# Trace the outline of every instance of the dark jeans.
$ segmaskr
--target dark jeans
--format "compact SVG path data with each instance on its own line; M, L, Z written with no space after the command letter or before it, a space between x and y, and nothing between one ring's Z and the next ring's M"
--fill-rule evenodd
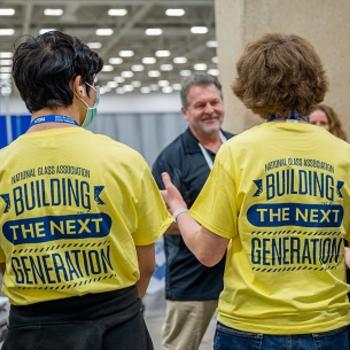
M25 306L11 306L9 322L9 331L2 350L153 350L153 346L141 312L141 303L137 296L136 287L130 287L119 291L88 295L41 303Z
M348 339L348 327L344 327L334 330L328 332L313 334L287 335L269 335L245 332L230 328L218 323L217 326L214 342L214 350L349 350Z

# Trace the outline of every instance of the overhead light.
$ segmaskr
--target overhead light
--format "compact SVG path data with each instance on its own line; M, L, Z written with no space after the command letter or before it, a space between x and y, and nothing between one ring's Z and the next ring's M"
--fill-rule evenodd
M145 30L145 34L149 36L158 36L162 34L163 33L162 29L158 28L148 28Z
M39 30L39 34L41 35L51 31L55 31L57 29L51 28L43 28Z
M204 63L196 63L198 64L194 64L194 69L197 70L204 71L202 70L207 70L207 65Z
M10 59L1 59L0 62L0 66L7 66L12 65L13 61Z
M128 12L127 9L119 8L113 8L112 10L112 8L108 10L108 15L111 16L123 16L127 15Z
M140 92L144 94L147 94L151 92L151 89L149 87L145 86L140 88Z
M124 88L122 87L120 87L116 89L116 93L119 94L124 94L125 92Z
M109 89L101 87L100 90L100 95L103 95L110 92L112 90L110 89Z
M169 57L171 54L172 53L168 50L158 50L155 52L155 56L160 57Z
M166 10L165 13L168 16L183 16L185 14L185 10L180 8L176 9L175 8L173 9L170 8Z
M124 57L130 57L134 56L134 51L132 50L123 50L119 51L119 56Z
M102 72L109 72L113 71L114 67L111 65L104 65L102 69Z
M162 90L163 93L172 93L173 92L173 88L170 86L165 86L167 87L163 87Z
M168 80L159 80L158 83L159 86L162 87L169 86L170 84Z
M96 30L96 35L99 36L108 36L112 35L114 31L112 30L114 29L108 28L100 28Z
M148 70L148 75L149 77L153 77L157 78L155 77L160 77L161 75L160 71L156 70L151 70L149 72Z
M44 15L49 16L61 16L63 13L63 9L57 8L53 9L55 8L48 8L44 9Z
M14 35L15 31L14 29L6 28L8 29L2 28L4 29L0 29L0 35L3 36L9 36Z
M206 72L209 74L213 76L218 76L219 74L219 70L215 68L211 68L213 69L210 69Z
M213 62L211 63L218 64L218 58L219 57L215 56L213 57L212 57L211 61Z
M10 66L1 66L0 69L0 73L11 73L12 69Z
M15 13L15 9L11 8L0 8L0 16L13 16Z
M180 72L180 76L185 77L191 76L192 73L191 70L181 70Z
M136 80L134 81L131 82L131 83L133 87L137 88L141 86L141 82Z
M131 84L128 84L123 86L125 92L131 92L135 89L134 88Z
M0 79L6 80L4 79L10 79L11 78L11 74L9 73L0 73Z
M10 95L12 91L11 86L7 85L8 86L2 86L1 89L1 95L6 96Z
M136 64L131 66L131 70L135 72L139 72L144 70L144 66L140 64Z
M151 84L150 87L151 90L154 91L158 91L159 89L159 88L158 84Z
M154 57L143 57L142 59L142 63L145 64L155 64L156 62L156 58Z
M100 88L100 94L102 95L109 92L111 89L109 87L103 86Z
M13 53L11 52L0 52L0 59L3 58L11 58L13 57Z
M191 27L191 32L194 34L206 34L208 31L208 27L204 26L195 26Z
M131 71L122 71L120 75L124 78L130 78L134 76L134 73Z
M213 48L217 48L218 46L218 45L217 41L213 40L209 40L211 41L207 41L206 45L208 46L206 47Z
M172 71L173 69L173 65L171 64L163 64L160 66L160 70L165 71Z
M117 76L112 79L118 83L123 83L125 80L126 79L120 76Z
M180 91L182 87L181 84L177 83L176 83L172 85L173 89L177 91Z
M109 63L111 64L118 65L123 63L123 59L119 57L113 57L109 58Z
M100 49L102 47L102 43L98 42L88 42L87 45L90 49Z
M118 85L119 84L115 81L109 81L108 83L107 81L107 86L111 88L116 88Z
M174 57L173 62L176 64L183 64L187 62L187 58L185 57Z

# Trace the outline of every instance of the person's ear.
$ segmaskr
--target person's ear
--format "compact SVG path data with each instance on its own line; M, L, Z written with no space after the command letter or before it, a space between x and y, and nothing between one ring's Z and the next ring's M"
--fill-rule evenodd
M188 117L187 119L187 108L183 106L182 105L181 110L182 116L185 121L187 121Z
M77 96L82 98L87 96L85 95L87 95L85 86L80 75L79 75L74 78L73 78L71 82L71 86L73 93Z

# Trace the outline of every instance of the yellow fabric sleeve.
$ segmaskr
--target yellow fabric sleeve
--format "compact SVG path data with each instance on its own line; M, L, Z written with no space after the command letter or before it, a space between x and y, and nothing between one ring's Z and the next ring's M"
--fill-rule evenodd
M217 235L229 239L233 238L237 233L237 219L238 213L236 187L233 177L233 169L226 169L223 165L230 155L226 150L224 145L220 150L217 156L212 170L202 190L196 200L190 211L191 216L204 227Z

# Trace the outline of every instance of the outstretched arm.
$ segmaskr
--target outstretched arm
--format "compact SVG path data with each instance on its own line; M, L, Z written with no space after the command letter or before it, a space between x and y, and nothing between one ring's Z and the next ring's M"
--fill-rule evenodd
M176 219L179 230L187 246L202 264L209 267L216 265L221 260L225 253L229 240L218 236L200 225L186 212L183 212L178 215ZM169 174L165 173L162 173L162 179L166 190L161 191L163 197L168 207L169 211L173 214L181 208L187 208L186 204L177 188L172 183Z

